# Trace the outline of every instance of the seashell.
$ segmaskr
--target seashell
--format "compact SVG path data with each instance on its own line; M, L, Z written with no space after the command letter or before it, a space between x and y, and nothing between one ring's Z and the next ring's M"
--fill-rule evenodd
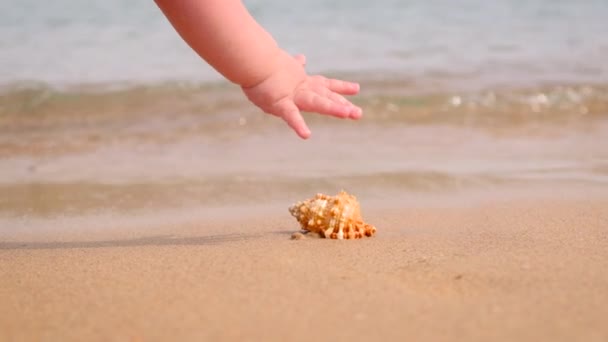
M374 235L376 231L375 227L364 222L361 216L360 210L360 206L355 196L351 195L344 191L342 191L335 196L330 196L319 193L313 198L293 204L289 209L290 214L295 217L300 224L302 229L308 232L319 234L321 237L335 239L357 239L365 236L370 237Z

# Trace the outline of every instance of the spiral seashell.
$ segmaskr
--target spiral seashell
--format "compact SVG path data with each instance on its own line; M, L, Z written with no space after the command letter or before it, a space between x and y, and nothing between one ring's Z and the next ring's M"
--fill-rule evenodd
M291 215L295 217L300 224L302 229L308 232L316 233L325 238L338 239L357 239L365 236L370 237L374 235L376 231L375 227L364 222L361 216L360 210L360 206L355 196L349 194L344 191L342 191L335 196L330 196L319 193L314 198L297 202L288 209Z

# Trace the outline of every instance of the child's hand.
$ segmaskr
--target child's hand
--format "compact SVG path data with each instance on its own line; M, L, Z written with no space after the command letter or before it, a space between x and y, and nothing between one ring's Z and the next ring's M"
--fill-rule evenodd
M301 138L307 139L311 133L299 111L313 112L342 118L359 119L362 114L361 108L355 106L341 95L353 95L359 93L359 84L333 79L328 79L322 76L308 76L304 68L305 56L292 57L282 50L275 63L276 66L270 76L254 86L242 88L249 100L265 112L282 118Z

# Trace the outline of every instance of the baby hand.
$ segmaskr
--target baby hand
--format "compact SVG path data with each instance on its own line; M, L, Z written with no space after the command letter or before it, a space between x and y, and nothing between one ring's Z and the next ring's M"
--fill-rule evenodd
M282 118L301 138L307 139L311 133L299 111L313 112L342 118L359 119L362 114L361 109L345 99L342 95L353 95L359 92L359 84L333 79L329 79L322 76L308 76L304 68L305 56L292 57L282 50L271 75L256 85L249 87L242 87L243 91L249 100L265 112Z

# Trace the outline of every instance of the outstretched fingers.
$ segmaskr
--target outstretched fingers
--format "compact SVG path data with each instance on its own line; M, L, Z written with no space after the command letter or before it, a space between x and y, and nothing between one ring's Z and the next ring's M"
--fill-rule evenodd
M275 115L280 116L302 139L306 139L310 137L311 133L298 108L293 101L288 99L284 99L276 105L276 111Z
M358 107L352 104L352 103L342 96L338 94L331 91L328 91L326 96L331 100L335 102L344 105L352 107L350 108L349 117L353 119L359 119L362 115L362 110Z
M354 95L358 93L360 89L360 87L358 83L349 82L335 79L329 79L325 78L324 81L326 87L330 90L339 94L346 95Z
M333 116L341 118L348 118L354 106L333 101L327 97L318 94L309 90L300 92L295 96L294 100L297 107L306 112L314 112Z

